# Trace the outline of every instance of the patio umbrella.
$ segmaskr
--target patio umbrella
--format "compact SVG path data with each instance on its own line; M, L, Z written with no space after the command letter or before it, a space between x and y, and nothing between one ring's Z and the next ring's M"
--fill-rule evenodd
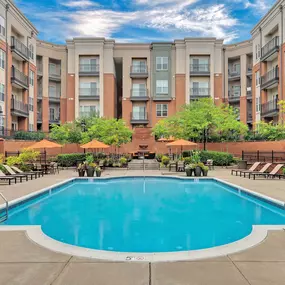
M94 139L90 142L80 146L81 148L88 149L105 149L110 147L110 146L103 143Z
M57 148L62 147L62 145L55 143L45 139L42 140L28 147L28 149L40 149L53 148Z
M167 147L181 147L181 154L183 150L183 147L193 147L193 148L197 146L197 144L192 142L181 139L179 140L177 140L173 142L166 144Z

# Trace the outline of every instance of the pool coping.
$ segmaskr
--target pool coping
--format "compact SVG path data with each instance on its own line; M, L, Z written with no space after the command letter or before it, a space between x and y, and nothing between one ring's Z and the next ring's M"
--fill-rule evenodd
M267 237L268 231L273 230L285 230L285 225L254 225L251 233L247 236L237 241L227 244L206 249L187 251L170 252L148 253L122 252L99 250L81 247L60 242L46 235L42 230L40 225L16 226L0 226L0 231L25 231L28 238L37 244L50 250L61 253L80 257L123 262L161 262L195 260L225 256L231 254L246 250L259 244ZM213 180L226 185L230 186L235 189L238 193L243 192L263 201L271 203L285 210L285 203L281 201L253 191L226 181L213 177L201 177L197 178L189 177L167 176L141 176L127 175L122 177L112 176L96 178L74 177L16 199L8 203L10 207L49 191L51 193L53 189L77 180L85 180L89 181L100 180L111 180L123 178L140 178L144 177L157 178L168 178L182 180L192 180L196 181L203 180ZM4 209L5 205L1 204L0 210Z

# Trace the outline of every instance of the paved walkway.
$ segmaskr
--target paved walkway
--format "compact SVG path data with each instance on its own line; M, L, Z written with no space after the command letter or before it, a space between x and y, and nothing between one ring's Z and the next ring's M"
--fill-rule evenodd
M284 285L285 275L285 231L271 231L264 242L248 250L235 254L214 259L209 259L197 261L160 263L151 264L147 263L123 263L86 259L65 255L48 250L30 241L24 232L20 231L0 232L0 285L78 285L179 285ZM220 169L210 172L211 176L215 176L250 189L285 201L285 181L269 181L263 180L252 181L242 178L229 176L229 169ZM0 186L0 191L11 200L77 175L73 170L64 170L58 175L52 175L25 183L8 186ZM104 173L105 176L136 175L142 175L141 171L109 171ZM151 171L145 175L159 175L161 171Z

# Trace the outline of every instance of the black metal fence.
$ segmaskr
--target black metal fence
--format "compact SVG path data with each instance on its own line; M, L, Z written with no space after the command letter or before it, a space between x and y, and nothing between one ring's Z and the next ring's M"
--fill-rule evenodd
M242 160L245 160L249 162L258 162L256 161L262 162L281 163L285 163L285 152L275 151L271 150L273 151L256 151L252 152L242 151Z

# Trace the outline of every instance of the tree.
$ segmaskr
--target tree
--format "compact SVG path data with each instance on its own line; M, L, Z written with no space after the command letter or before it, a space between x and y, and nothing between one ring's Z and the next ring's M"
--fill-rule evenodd
M59 125L53 124L50 132L49 138L61 144L70 143L78 143L80 142L82 138L82 134L81 129L75 124L77 123L66 123L66 124L58 126Z
M196 101L191 102L191 104L185 105L181 112L179 112L174 116L168 118L158 122L153 130L153 134L159 137L167 137L173 136L178 139L180 138L197 141L204 139L205 143L207 134L214 135L218 135L226 140L233 137L239 137L247 132L248 126L238 120L238 111L230 106L224 105L216 106L212 99L201 99Z
M284 140L285 138L285 128L284 124L278 123L280 124L275 124L272 122L267 123L262 121L261 121L257 124L258 134L266 140L274 141L277 140Z

